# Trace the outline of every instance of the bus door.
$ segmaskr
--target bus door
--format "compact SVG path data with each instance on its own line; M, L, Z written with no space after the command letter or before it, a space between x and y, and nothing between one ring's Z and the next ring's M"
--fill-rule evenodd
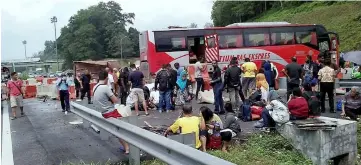
M205 56L206 62L210 63L211 62L215 60L215 61L219 61L219 51L218 42L218 38L217 34L214 34L210 35L206 35L205 38Z
M340 55L339 50L339 39L337 34L335 33L329 33L330 43L330 47L328 48L330 48L329 52L331 53L331 56L334 61L333 62L337 64L339 64Z

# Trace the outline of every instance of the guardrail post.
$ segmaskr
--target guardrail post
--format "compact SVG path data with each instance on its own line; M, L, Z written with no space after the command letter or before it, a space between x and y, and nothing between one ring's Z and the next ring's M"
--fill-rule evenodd
M83 124L84 128L89 128L91 124L90 122L84 119L83 120Z
M187 134L181 134L177 135L169 136L169 139L171 139L180 143L187 145L191 147L195 147L195 135L194 133L191 133Z
M100 127L96 127L99 129L100 133L99 132L101 140L109 140L109 139L111 135L110 133Z
M130 144L129 162L130 165L140 165L140 150L139 148L135 146ZM130 116L126 118L124 118L124 121L128 122L128 123L133 125L136 126L137 126L138 122L138 117L136 116Z

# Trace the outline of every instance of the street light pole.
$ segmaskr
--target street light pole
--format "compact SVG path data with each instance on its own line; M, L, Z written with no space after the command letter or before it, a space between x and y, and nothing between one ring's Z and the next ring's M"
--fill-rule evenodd
M27 53L26 55L27 51L26 53L26 47L27 41L26 40L22 41L22 42L24 46L25 53L25 57L27 60Z
M120 41L121 43L120 42L121 50L121 60L123 60L123 39L126 38L127 38L127 36L123 36L125 37L122 37Z
M57 50L57 42L56 29L57 17L55 16L54 15L51 19L51 23L55 24L54 25L54 29L55 39L55 51L57 59L57 69L59 72L59 58Z

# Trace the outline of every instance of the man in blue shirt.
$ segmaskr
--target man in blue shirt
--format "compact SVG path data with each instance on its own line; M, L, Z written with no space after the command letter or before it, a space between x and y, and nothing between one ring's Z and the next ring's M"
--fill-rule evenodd
M59 89L60 100L62 109L62 112L70 112L69 95L69 86L70 82L65 74L63 73L59 79L58 79L56 84L58 89Z

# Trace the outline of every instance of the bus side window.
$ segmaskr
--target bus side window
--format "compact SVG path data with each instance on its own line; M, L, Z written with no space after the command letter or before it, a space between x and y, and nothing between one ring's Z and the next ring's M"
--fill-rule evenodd
M269 29L267 28L257 28L255 29L245 29L244 32L245 41L244 42L246 47L259 46L266 46L270 45Z
M317 44L317 40L316 33L314 32L296 32L296 42L299 44L309 44L315 46L319 45Z
M285 45L294 44L293 34L292 32L288 32L282 33L282 32L280 33L271 33L272 45Z
M220 49L235 48L241 48L243 46L243 42L242 35L219 35L219 41Z

